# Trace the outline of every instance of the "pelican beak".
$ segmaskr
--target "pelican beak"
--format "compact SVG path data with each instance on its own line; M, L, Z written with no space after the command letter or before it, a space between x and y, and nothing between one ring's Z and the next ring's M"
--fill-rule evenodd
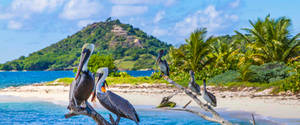
M101 86L101 90L102 92L106 92L106 87L108 87L108 85L106 81L107 80L105 80L102 87Z
M101 91L105 93L106 91L106 89L103 85L101 88Z
M158 54L157 61L156 59L156 64L158 64L158 63L161 59L162 56L164 52L165 51L161 50L160 51Z
M78 77L82 70L83 66L88 60L89 57L91 53L92 52L88 49L84 48L82 52L79 65L76 75L75 79L76 81Z
M105 84L108 89L108 85L105 79Z
M97 86L99 83L99 81L103 74L99 73L96 73L95 76L96 79L94 80L96 81L95 86ZM96 94L96 88L97 87L95 87L92 93L92 96L91 101L94 102L95 102Z
M103 75L103 73L97 73L96 75L97 79L96 84L96 86Z
M156 60L155 64L157 65L161 58L161 55L159 55Z

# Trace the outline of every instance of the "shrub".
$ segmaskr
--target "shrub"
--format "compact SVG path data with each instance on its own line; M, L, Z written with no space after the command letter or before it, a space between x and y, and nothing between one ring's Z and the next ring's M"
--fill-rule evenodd
M249 76L248 81L253 82L265 82L267 83L279 81L284 79L297 73L292 71L293 68L287 66L283 63L273 62L270 63L267 63L260 66L252 65L249 68L249 74L252 74L250 75Z
M282 80L275 82L273 82L281 85L274 88L276 89L273 89L273 92L276 93L282 91L286 91L290 90L293 93L299 93L300 91L300 80L299 76L300 78L299 74L298 74L291 76L283 80Z
M161 79L160 74L160 72L153 72L150 77L152 79Z
M217 83L215 84L224 83L235 82L242 81L238 78L240 78L240 73L236 71L232 70L228 70L230 71L227 71L221 74L217 75L207 81L210 83Z
M132 77L126 72L119 72L120 77L124 77L122 78L127 77Z

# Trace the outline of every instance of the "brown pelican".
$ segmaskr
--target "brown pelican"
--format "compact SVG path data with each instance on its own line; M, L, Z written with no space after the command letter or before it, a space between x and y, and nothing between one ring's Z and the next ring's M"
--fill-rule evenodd
M212 106L216 107L217 105L217 101L215 96L211 93L207 91L206 86L206 80L203 80L204 90L203 95L202 93L203 98L206 102L211 104Z
M188 87L188 88L194 92L198 95L201 95L200 90L200 86L195 82L194 73L191 69L190 71L190 81Z
M157 58L156 63L157 64L159 65L161 73L163 73L163 75L168 76L169 76L169 68L168 64L166 60L162 60L161 58L164 53L164 50L160 50L160 51Z
M121 117L127 118L136 122L137 125L139 122L140 121L135 109L129 101L112 92L108 90L106 90L106 86L108 86L105 80L108 75L108 68L101 68L97 70L96 77L96 89L94 90L99 101L103 107L107 109L111 112L115 114L116 114L117 118L116 123L117 125L119 122ZM96 100L95 99L95 96L93 96L92 101Z
M94 45L92 44L88 44L88 43L83 46L80 60L78 68L75 79L70 86L69 97L69 104L68 109L72 109L70 108L74 106L78 108L79 108L82 103L83 105L83 102L87 101L93 91L95 82L94 81L94 77L88 69L88 63L90 56L91 56L94 49Z

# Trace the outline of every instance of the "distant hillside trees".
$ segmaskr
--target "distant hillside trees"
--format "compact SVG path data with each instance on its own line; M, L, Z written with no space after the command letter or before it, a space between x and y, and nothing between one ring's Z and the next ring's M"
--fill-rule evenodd
M165 43L159 40L152 36L148 35L139 29L132 26L128 24L123 24L118 20L114 20L108 19L104 22L100 22L89 25L84 28L71 36L69 36L66 38L39 51L32 53L27 57L22 56L20 58L0 65L0 70L56 70L71 69L77 65L76 61L78 61L80 56L81 48L84 43L95 43L95 53L99 53L102 55L111 55L115 62L118 62L118 68L131 70L134 69L152 68L155 60L147 60L143 61L145 53L155 59L156 53L159 49L168 49L171 45ZM128 68L124 61L126 57L127 64L132 64L132 67ZM139 63L144 63L144 65L135 64L137 60L140 60Z

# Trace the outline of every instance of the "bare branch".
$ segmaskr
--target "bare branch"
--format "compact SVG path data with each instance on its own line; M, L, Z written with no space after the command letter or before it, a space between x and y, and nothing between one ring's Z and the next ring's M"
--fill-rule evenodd
M193 101L191 99L187 104L182 107L185 108Z
M232 123L228 121L223 118L210 106L205 104L198 99L197 96L192 93L192 92L178 84L169 78L168 77L164 77L165 80L169 82L169 83L174 85L181 90L182 90L196 102L200 107L206 111L211 113L213 116L214 117L210 117L203 114L199 112L188 109L178 109L176 110L187 111L193 113L209 121L211 121L219 123L223 125L232 125ZM173 108L172 110L174 110Z
M169 99L170 99L174 96L178 94L180 91L177 91L173 94L166 97Z
M85 105L86 103L86 108L80 108L74 107L70 107L71 111L69 112L71 113L65 114L65 118L69 118L73 116L80 115L85 115L89 117L93 118L94 122L95 120L97 124L100 125L113 125L107 121L98 113L96 111L86 100Z
M212 117L210 117L200 112L195 111L190 109L184 108L162 108L168 110L169 110L184 111L192 113L201 117L206 120L216 122L221 124L220 121ZM224 124L223 122L222 124Z
M252 115L252 124L255 125L256 125L255 119L253 113Z

